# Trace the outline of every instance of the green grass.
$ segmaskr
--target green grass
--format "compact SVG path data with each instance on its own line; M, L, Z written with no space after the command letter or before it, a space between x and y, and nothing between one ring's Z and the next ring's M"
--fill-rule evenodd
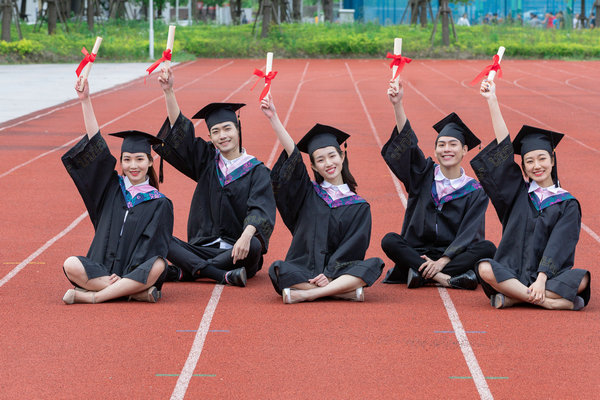
M391 26L358 23L345 25L331 24L287 24L272 27L268 39L259 38L260 26L253 35L251 25L227 27L209 24L199 24L189 27L177 27L174 55L174 61L183 61L199 57L263 57L267 51L274 51L279 58L297 58L382 57L393 48L393 38L403 37L403 54L413 58L486 58L495 53L500 44L506 47L506 56L515 58L574 59L600 59L600 30L548 30L525 27L491 26L456 27L458 38L447 47L442 47L439 29L432 47L430 40L432 25L425 28L405 25ZM104 37L97 61L148 61L148 23L136 21L97 24L95 31L91 33L84 23L70 23L70 33L64 33L59 25L56 35L47 35L45 25L40 32L34 32L33 26L23 26L24 41L0 42L0 62L75 62L81 59L81 47L85 45L90 51L96 35ZM166 41L167 26L159 22L155 24L155 53L159 58L160 52ZM11 37L18 37L15 30Z

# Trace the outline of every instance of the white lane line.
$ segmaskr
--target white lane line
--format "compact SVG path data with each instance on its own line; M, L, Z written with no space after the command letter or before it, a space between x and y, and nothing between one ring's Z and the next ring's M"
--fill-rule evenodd
M1 174L0 179L21 168L47 155L66 147L79 140L81 136L50 150L31 159ZM140 110L157 101L164 97L161 95L148 102L137 107L101 125L100 128L103 128L135 112ZM175 89L176 92L221 69L233 63L233 60L227 63L210 71L191 81ZM127 85L118 88L119 90L127 86ZM61 107L66 108L67 106ZM50 114L47 113L43 115Z
M481 399L489 400L494 399L472 349L457 312L446 289L440 287L439 292L451 322L457 339L466 362ZM345 63L346 67L361 103L364 111L371 126L372 131L380 148L382 147L378 134L358 88L358 84L355 80L348 64ZM432 106L441 111L440 109L427 99L425 95L419 92ZM390 174L393 175L390 170Z
M64 236L72 230L84 219L88 216L87 210L74 220L70 225L57 235L48 241L14 268L6 275L0 280L0 288L11 279L19 272L23 269L32 261L36 258L46 250L58 240Z
M205 310L193 343L187 359L178 379L175 387L171 396L171 400L180 400L184 398L191 379L202 351L205 340L210 327L211 321L216 310L224 286L218 283L213 290L211 297Z
M474 380L481 399L486 400L491 400L493 397L473 351L456 309L446 288L438 287L438 290L443 302L454 330L455 334L466 362Z
M295 104L301 88L305 82L305 78L310 62L307 62L304 69L295 93L292 100L283 123L283 126L286 127L290 117L291 113L295 106ZM274 161L279 148L280 144L278 140L276 140L273 147L267 162L266 165L270 169Z
M202 351L206 336L209 330L211 321L219 301L224 285L217 284L214 289L208 304L206 308L199 328L195 336L193 344L185 364L179 377L170 400L183 399L185 395L196 366ZM307 63L295 96L285 121L287 122L300 87L305 73L309 63ZM223 102L227 100L249 83L254 78L252 77L241 86L224 99ZM275 149L278 144L278 138L275 141ZM268 167L272 159L267 164Z
M582 222L581 225L582 229L587 233L596 241L599 243L600 243L600 236L597 234L590 228Z

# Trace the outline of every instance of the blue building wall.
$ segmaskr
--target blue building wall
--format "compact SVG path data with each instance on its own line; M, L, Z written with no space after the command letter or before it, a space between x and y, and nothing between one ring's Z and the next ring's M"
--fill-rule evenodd
M472 22L479 23L484 15L488 13L498 13L502 18L509 13L514 17L518 14L537 12L542 19L545 12L556 12L561 11L566 12L574 9L574 13L581 13L581 1L567 0L473 0L469 6L450 4L455 21L462 13L467 13ZM384 25L399 24L409 0L343 0L343 9L355 9L355 20L363 22L372 22ZM590 16L593 0L586 0L586 15ZM431 5L435 17L438 9L438 1L432 0ZM403 22L408 24L410 17L410 11L408 11Z

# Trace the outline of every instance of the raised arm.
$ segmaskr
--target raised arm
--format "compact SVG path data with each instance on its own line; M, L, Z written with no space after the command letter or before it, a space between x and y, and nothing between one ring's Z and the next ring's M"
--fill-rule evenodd
M273 101L271 94L269 93L261 102L260 108L269 120L273 129L277 135L280 142L284 148L289 158L292 153L295 147L295 143L281 122L277 114Z
M168 116L171 126L174 125L180 113L180 109L177 102L173 88L174 76L170 67L164 67L160 70L163 72L158 75L158 80L164 93Z
M480 94L487 100L490 111L493 127L498 144L500 144L505 138L509 136L509 132L501 113L495 91L496 91L495 83L492 81L483 80L480 89Z
M390 80L388 91L387 90L388 97L393 106L394 110L396 123L398 131L401 132L407 120L404 108L402 103L404 92L403 86L403 82L400 78L399 78L397 84L395 80Z
M82 106L83 116L87 134L90 140L95 134L99 132L99 128L92 105L91 100L89 93L89 85L87 80L83 77L79 78L75 85L75 89ZM82 80L82 84L80 84L79 80Z

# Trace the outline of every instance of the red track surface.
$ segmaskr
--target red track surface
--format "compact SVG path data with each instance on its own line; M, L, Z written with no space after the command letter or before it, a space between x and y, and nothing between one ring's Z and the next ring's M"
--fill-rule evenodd
M592 285L592 303L582 312L552 312L526 307L498 311L491 308L482 292L448 291L468 340L456 333L438 288L412 290L378 283L366 291L366 303L327 301L285 306L272 289L266 271L273 260L284 258L291 237L279 219L262 272L245 289L224 287L195 369L187 387L177 385L177 375L183 371L199 326L215 285L206 283L166 284L160 304L122 303L65 306L60 299L69 285L60 268L66 256L85 254L94 233L87 217L38 254L33 254L84 213L83 204L59 160L64 148L20 165L81 136L83 129L80 107L75 103L47 115L0 131L0 206L2 210L0 242L0 285L0 315L3 322L0 343L0 399L59 398L169 398L174 391L188 398L478 398L489 394L498 399L595 398L600 390L600 328L596 285ZM378 152L393 127L393 112L385 94L389 73L384 60L276 60L277 77L272 88L280 118L286 119L294 101L287 127L296 140L316 122L330 124L350 132L349 159L361 194L371 202L373 217L372 244L367 256L383 256L379 243L387 232L400 230L404 209L389 172ZM564 186L582 202L583 226L575 263L595 274L600 245L597 172L600 152L599 62L503 61L504 79L498 81L500 105L513 136L523 123L568 133L558 150L559 175ZM427 155L432 152L434 136L431 125L453 110L487 143L493 138L487 104L468 83L486 63L481 61L414 61L402 73L408 84L405 96L406 111ZM245 148L266 163L273 160L275 136L258 107L258 91L249 92L251 72L262 60L201 60L176 67L177 99L188 117L207 102L228 100L248 103L242 113ZM165 117L165 106L156 79L149 79L146 87L141 80L93 98L97 117L105 132L134 128L155 133ZM194 183L167 165L162 190L174 201L176 235L183 238ZM498 243L501 227L490 205L487 221L487 237ZM32 261L10 279L5 275L27 261ZM107 139L115 154L119 140ZM472 379L478 368L486 379ZM206 135L203 122L198 127L198 135Z

